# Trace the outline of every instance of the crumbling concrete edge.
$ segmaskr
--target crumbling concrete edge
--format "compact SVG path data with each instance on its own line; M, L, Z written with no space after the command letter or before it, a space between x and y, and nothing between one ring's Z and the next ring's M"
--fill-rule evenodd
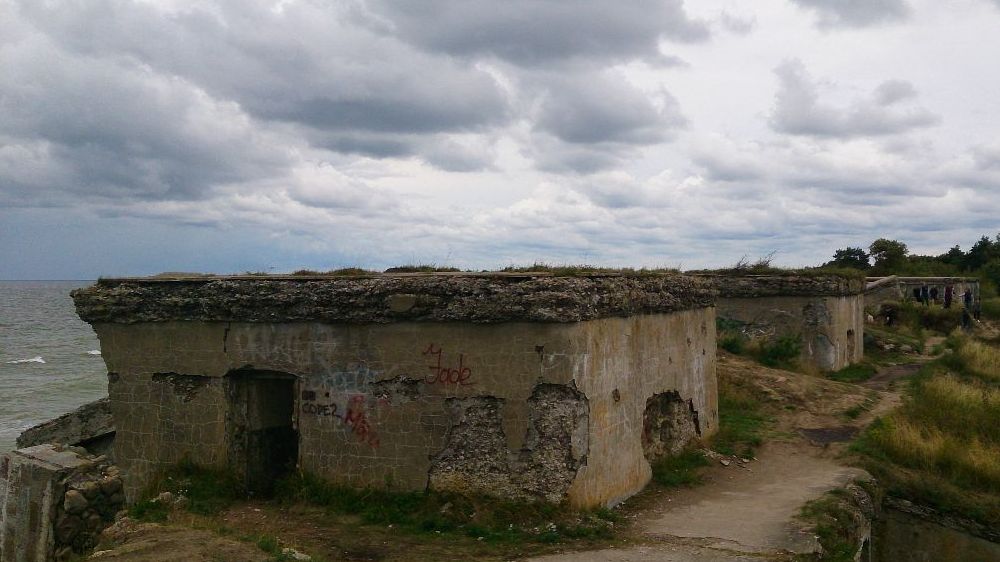
M841 487L832 489L819 498L803 506L803 513L799 516L816 538L819 549L817 553L819 560L828 560L830 552L842 552L845 548L853 552L853 560L860 562L869 560L873 551L873 531L876 521L881 515L885 491L873 476L866 477L857 478ZM824 525L833 529L835 536L818 532L820 527ZM820 506L812 511L808 512L809 506Z
M116 431L109 398L105 397L83 405L62 415L29 428L20 434L16 440L16 447L20 449L48 443L57 443L65 445L79 445L109 436Z

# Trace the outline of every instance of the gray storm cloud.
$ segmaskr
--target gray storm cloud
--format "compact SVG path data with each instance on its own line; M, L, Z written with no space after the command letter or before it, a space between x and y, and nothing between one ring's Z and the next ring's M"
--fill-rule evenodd
M234 253L271 260L287 249L329 260L439 261L446 255L463 265L488 267L537 260L698 266L780 248L789 259L810 262L840 231L875 238L879 229L906 222L914 236L942 225L990 223L1000 212L1000 160L991 93L1000 87L994 62L1000 2L993 0L950 6L948 26L939 22L941 7L926 0L808 0L740 4L738 11L726 0L609 3L593 0L431 1L375 0L60 0L0 0L0 236L0 258L13 263L49 232L57 249L61 212L90 243L159 270L147 247L164 248L175 226L180 240L211 239L213 244L189 243L198 253L217 252L219 263L229 264L225 232L256 233ZM80 263L69 251L52 259Z
M707 24L687 16L682 0L641 1L617 3L612 7L598 0L514 0L502 2L487 0L431 0L419 2L404 0L374 0L368 4L374 12L391 22L393 31L421 48L448 53L457 56L492 56L525 66L544 65L569 60L599 61L658 57L660 39L681 42L698 42L708 40L710 33Z
M804 9L812 10L817 15L817 25L822 28L866 27L906 20L910 15L912 10L906 0L790 0Z

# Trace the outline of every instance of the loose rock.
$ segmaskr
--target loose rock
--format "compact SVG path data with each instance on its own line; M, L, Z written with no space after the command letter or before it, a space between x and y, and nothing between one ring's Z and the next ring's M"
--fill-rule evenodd
M64 503L64 509L70 513L79 513L86 509L88 505L87 499L85 497L82 493L76 490L70 490L65 494Z

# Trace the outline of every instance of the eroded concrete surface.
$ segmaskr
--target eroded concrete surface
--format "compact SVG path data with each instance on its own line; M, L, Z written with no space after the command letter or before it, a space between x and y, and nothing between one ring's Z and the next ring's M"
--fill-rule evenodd
M105 454L113 444L115 429L109 398L104 398L81 406L75 410L58 417L25 430L17 439L18 449L49 443L57 443L67 445L81 445L96 454Z
M433 460L429 477L429 488L457 492L486 492L497 496L528 500L561 501L586 460L588 450L589 410L586 397L574 388L564 385L544 384L538 386L528 400L531 423L521 449L515 452L508 448L501 421L503 401L493 397L475 397L448 400L453 422L445 447Z

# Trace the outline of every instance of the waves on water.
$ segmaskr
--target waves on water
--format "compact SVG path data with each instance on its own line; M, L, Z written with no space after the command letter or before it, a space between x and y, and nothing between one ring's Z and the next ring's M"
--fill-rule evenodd
M7 326L0 326L0 452L4 452L15 446L15 438L25 428L59 416L83 404L107 395L107 369L101 356L92 352L100 350L100 343L90 326L79 319L69 294L71 290L89 284L85 281L71 282L32 281L28 282L0 281L0 322Z
M15 364L36 363L45 364L46 362L41 356L37 356L32 358L8 361L5 363L10 364Z
M101 351L99 350L90 350L86 352L89 355L99 356L101 355Z

